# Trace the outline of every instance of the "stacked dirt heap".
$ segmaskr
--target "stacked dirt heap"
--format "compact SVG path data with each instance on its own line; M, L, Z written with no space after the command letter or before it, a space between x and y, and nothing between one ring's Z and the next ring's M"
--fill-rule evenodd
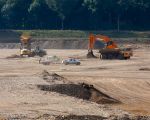
M44 70L43 71L40 75L41 78L50 84L62 84L66 82L65 78L64 77L59 75L55 73L49 73L48 71Z
M38 85L38 88L43 91L56 92L60 94L64 94L65 95L74 97L90 101L95 102L99 104L114 104L119 103L121 102L117 100L100 91L95 88L94 87L93 85L89 85L85 83L73 83L68 81L68 80L61 76L55 73L51 73L51 74L45 70L44 70L41 75L44 80L50 84L48 85Z

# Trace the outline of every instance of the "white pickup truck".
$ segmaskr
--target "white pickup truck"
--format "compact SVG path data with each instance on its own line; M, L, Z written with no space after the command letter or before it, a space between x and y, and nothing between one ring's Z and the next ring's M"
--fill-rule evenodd
M62 64L69 65L67 64L71 64L80 65L81 64L79 60L72 58L65 60L62 61Z

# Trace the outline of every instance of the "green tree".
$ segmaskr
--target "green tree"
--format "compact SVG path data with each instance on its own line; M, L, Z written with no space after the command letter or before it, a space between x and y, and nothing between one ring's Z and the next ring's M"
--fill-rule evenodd
M44 28L46 29L51 26L51 28L55 28L56 30L57 15L55 5L55 1L51 0L52 1L48 0L33 0L33 1L30 5L29 9L28 10L31 20L30 21L32 28L37 28L35 29L42 28L40 29Z
M16 27L24 28L25 24L25 20L27 15L27 8L31 1L32 0L25 1L27 0L7 0L3 6L1 10L2 18L3 16L3 21L5 21L6 27L11 28L18 28Z
M150 0L0 0L0 28L4 28L23 29L83 29L87 30L91 29L95 30L112 29L116 29L119 31L125 29L150 29L150 25L149 21L150 17Z
M92 12L92 13L96 12L97 8L98 0L84 0L83 5L83 6L88 7L86 8Z
M79 0L55 0L56 2L56 10L61 21L61 29L64 29L64 22L67 17L70 16L75 9L76 5L77 5Z
M6 2L6 0L0 0L0 28L3 28L4 27L3 24L1 11L2 8Z

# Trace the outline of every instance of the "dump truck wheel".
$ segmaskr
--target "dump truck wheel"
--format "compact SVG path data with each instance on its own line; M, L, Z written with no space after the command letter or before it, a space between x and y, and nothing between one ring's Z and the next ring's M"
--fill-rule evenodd
M130 57L126 58L129 59L130 59Z
M43 54L39 54L40 58L41 57L45 56Z
M75 64L78 65L80 65L80 63Z
M29 57L34 57L35 55L33 52L32 53L27 56Z
M102 55L100 54L99 58L102 59Z
M44 51L40 51L39 53L35 53L39 56L42 57L46 55L46 52Z
M130 57L125 57L125 61L126 60L130 59Z
M124 60L125 59L123 55L121 54L119 54L117 58L120 60Z
M102 54L101 58L103 59L107 59L107 55L103 54Z
M113 55L112 54L108 54L107 57L109 59L113 59Z
M33 57L33 55L28 55L28 57Z
M68 63L66 62L63 64L68 65Z

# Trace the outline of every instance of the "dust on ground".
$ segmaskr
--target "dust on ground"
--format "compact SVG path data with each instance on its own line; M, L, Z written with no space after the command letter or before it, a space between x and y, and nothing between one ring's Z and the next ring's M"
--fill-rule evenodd
M12 54L12 55L6 57L6 59L19 58L24 58L21 56L16 54Z
M134 56L129 60L124 61L114 60L87 59L83 57L81 59L81 66L75 66L69 65L67 66L59 64L53 64L46 66L39 64L39 57L32 58L12 59L6 59L6 57L18 52L18 50L14 50L4 49L0 50L0 109L0 115L11 119L15 118L24 119L33 119L37 118L42 119L50 118L53 116L64 116L62 119L66 120L68 115L75 115L75 118L86 118L87 115L92 116L96 116L109 119L112 116L116 116L121 117L132 114L139 116L146 115L150 115L150 86L150 76L148 71L138 70L141 68L150 68L150 54L149 52L150 48L141 48L134 51ZM86 91L82 84L78 83L85 83L89 85L93 85L94 87L89 89L95 90L103 94L121 102L118 104L97 104L97 101L92 102L91 97L87 96L91 99L88 100L80 99L74 96L68 95L68 91L71 92L67 85L79 88L84 91ZM87 50L47 50L50 56L56 55L64 59L74 56L83 56L87 54ZM37 87L39 85L48 86L48 90L42 90ZM56 91L54 86L59 87L65 87L66 90ZM62 94L61 91L65 92L67 91L67 94ZM49 86L53 90L49 90Z

